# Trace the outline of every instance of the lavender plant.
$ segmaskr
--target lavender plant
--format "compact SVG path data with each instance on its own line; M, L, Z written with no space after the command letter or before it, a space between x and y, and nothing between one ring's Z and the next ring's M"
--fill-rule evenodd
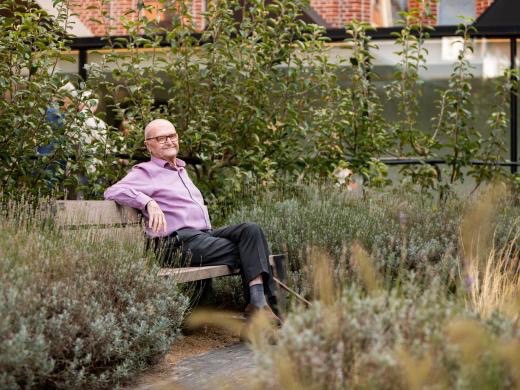
M85 230L63 231L53 229L50 207L35 208L28 202L11 202L0 209L0 387L12 389L25 388L113 388L146 368L166 352L176 338L188 304L187 298L180 294L175 283L157 278L156 270L149 258L143 258L143 247L134 244L141 236L140 231L121 229L109 233L105 230Z
M300 191L292 194L285 192L273 192L262 194L252 205L245 205L231 214L225 223L234 223L245 220L257 222L265 228L274 252L288 252L288 268L298 274L311 259L307 252L309 245L321 248L331 255L335 262L340 262L342 257L350 258L350 247L356 241L365 247L374 258L376 267L383 270L391 281L400 268L415 269L427 278L436 269L444 268L447 276L456 263L458 245L457 232L460 221L463 203L454 199L447 202L444 208L438 208L436 204L426 196L419 197L403 191L395 193L389 192L368 192L365 201L329 184L320 186L315 185L301 186ZM307 285L307 281L302 280L296 288Z
M266 348L260 343L255 344L260 379L258 387L286 388L290 386L314 389L374 388L385 389L417 388L430 386L443 388L488 387L515 388L518 378L516 374L518 353L512 352L508 345L518 346L520 341L518 331L510 320L502 316L496 317L505 326L497 328L494 321L480 320L456 301L448 299L434 280L428 291L418 290L412 278L401 289L367 295L354 285L342 292L341 298L328 305L315 301L312 307L292 314L280 332L276 347Z

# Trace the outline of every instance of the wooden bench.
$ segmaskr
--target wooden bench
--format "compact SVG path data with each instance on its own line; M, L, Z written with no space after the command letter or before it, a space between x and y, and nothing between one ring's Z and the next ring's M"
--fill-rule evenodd
M72 229L83 228L107 228L111 229L120 227L133 226L143 229L142 215L135 209L125 206L121 206L112 201L56 201L55 221L59 226ZM178 282L187 282L238 274L239 270L235 270L225 265L219 265L217 266L183 267L181 268L161 268L158 273L159 276L172 277ZM284 262L284 255L271 255L269 260L275 274L277 284L285 279Z

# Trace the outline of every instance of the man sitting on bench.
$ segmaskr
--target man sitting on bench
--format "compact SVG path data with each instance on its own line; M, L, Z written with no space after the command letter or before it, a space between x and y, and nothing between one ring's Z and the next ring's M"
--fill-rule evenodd
M105 198L141 210L147 222L146 227L147 236L154 241L156 249L160 248L163 264L171 263L178 251L184 260L190 259L190 266L227 265L233 269L240 268L247 305L245 313L249 317L259 311L264 311L271 320L279 323L279 319L271 310L265 298L274 299L274 284L268 259L270 254L265 235L259 226L253 223L244 223L212 230L208 212L201 193L188 176L185 162L177 157L179 146L179 137L173 124L163 119L155 119L145 127L145 144L151 155L151 160L134 166L124 178L107 189L104 194Z

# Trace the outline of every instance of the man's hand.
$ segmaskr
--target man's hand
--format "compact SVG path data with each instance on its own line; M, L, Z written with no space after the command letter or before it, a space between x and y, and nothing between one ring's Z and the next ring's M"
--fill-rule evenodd
M162 230L162 231L166 232L167 226L166 220L164 214L157 203L153 199L147 203L146 207L149 217L148 227L151 228L154 233L157 233Z

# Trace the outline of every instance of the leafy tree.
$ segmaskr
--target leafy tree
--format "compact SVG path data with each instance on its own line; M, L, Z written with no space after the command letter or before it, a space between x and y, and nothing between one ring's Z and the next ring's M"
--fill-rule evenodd
M368 24L354 21L346 26L347 32L352 38L346 40L352 47L348 68L343 68L348 80L347 85L343 87L336 84L331 90L333 98L327 108L319 112L321 124L317 147L326 167L349 167L354 173L362 176L369 185L375 186L387 184L386 173L386 166L378 160L390 145L391 141L382 115L383 107L377 94L374 82L379 78L372 68L373 56L370 51L377 50L377 46L373 43L367 33L370 28Z
M186 8L176 8L177 16L168 27L161 26L140 13L135 21L126 23L129 38L109 41L112 51L104 57L104 61L91 68L92 84L102 85L105 91L125 91L124 99L113 98L112 104L121 117L132 118L135 132L128 139L129 149L138 153L142 139L140 134L145 123L156 116L171 119L181 133L182 151L204 192L215 199L223 200L232 192L241 191L244 184L254 181L266 186L275 183L282 171L293 177L302 172L307 163L304 157L309 148L306 144L306 138L313 130L313 113L326 97L321 88L329 79L329 73L321 71L328 66L324 50L323 28L306 23L300 18L305 2L299 0L266 2L262 0L241 1L235 0L222 0L208 3L206 30L197 36ZM130 48L130 54L121 54L116 50L121 45ZM105 71L109 65L113 69L108 78ZM173 11L164 3L164 12ZM148 48L148 52L138 51L138 47ZM168 48L159 48L163 42L167 43Z
M52 19L39 8L9 0L0 4L0 94L0 178L3 190L8 196L23 187L35 193L74 197L79 194L91 198L100 197L105 187L123 176L130 163L145 157L142 128L152 119L160 117L171 120L177 127L182 139L182 155L209 201L213 212L225 212L225 203L251 183L258 183L264 188L285 182L299 181L305 176L327 176L336 168L348 168L363 177L369 187L388 184L383 156L414 158L424 162L430 158L447 158L447 169L424 164L404 167L401 172L421 191L438 190L443 198L470 173L479 184L505 173L496 163L504 152L503 136L508 126L506 109L508 92L517 80L514 74L506 74L507 83L497 83L494 110L488 121L490 136L485 140L475 128L471 86L473 75L467 55L472 51L471 26L461 24L462 48L446 89L440 93L433 129L420 129L417 121L421 91L420 71L427 68L425 43L431 28L424 16L413 10L403 14L403 27L396 37L400 59L387 93L389 101L396 104L399 117L394 124L383 119L383 103L376 92L377 75L373 69L373 53L377 48L370 38L368 25L356 21L346 26L352 51L347 63L334 64L329 59L323 28L302 21L302 10L309 4L304 0L220 0L208 3L206 27L202 33L196 31L186 3L161 0L153 6L159 14L169 15L169 24L149 18L152 6L144 6L128 12L121 20L128 36L117 38L110 36L111 16L103 10L99 22L107 25L107 51L101 53L101 61L89 66L89 81L80 83L73 93L62 88L68 79L56 72L58 60L72 60L67 55L69 14L66 1L57 0L58 16ZM87 125L93 114L77 108L92 103L85 90L97 91L126 131L120 133L109 127L102 136L93 137ZM470 159L482 159L486 164L472 168ZM111 0L100 0L102 6Z
M462 35L461 48L449 80L448 89L442 93L439 115L437 119L441 136L446 140L439 146L446 151L445 156L448 166L448 177L444 180L439 176L439 187L441 199L448 195L454 183L464 181L464 174L463 170L469 166L471 159L479 154L481 143L481 136L475 128L472 107L471 81L474 77L471 64L468 59L468 54L474 52L473 43L469 33L475 29L469 24L461 24L457 32Z
M511 70L509 69L505 71L503 76L495 79L495 92L493 98L493 109L486 122L489 133L487 137L482 138L479 156L483 163L480 165L475 165L471 167L468 174L474 178L476 183L475 190L483 183L490 182L496 178L507 179L508 175L502 166L496 164L503 159L508 150L506 143L507 136L510 128L509 115L510 101L511 91L518 91L518 86L519 74L518 70Z
M394 34L396 38L395 43L400 49L394 54L399 56L400 60L394 73L394 79L389 85L386 91L389 101L395 101L398 115L398 120L394 123L389 123L388 127L392 133L395 143L394 149L390 152L397 157L419 158L423 160L429 158L436 145L436 135L430 136L425 130L418 127L419 99L422 93L423 82L420 77L419 72L426 69L428 51L425 47L425 42L429 37L429 33L433 28L430 24L430 2L421 1L421 6L402 13L400 22L403 26L401 30ZM435 168L427 164L405 165L400 172L406 177L410 179L412 184L417 184L423 189L433 188L437 180L438 173Z
M92 193L99 193L101 187L97 182L100 172L93 167L110 158L106 138L91 140L92 130L86 123L91 111L78 109L93 103L91 98L81 90L72 91L63 87L68 80L56 72L58 60L73 61L66 53L68 46L67 27L70 23L67 3L56 2L58 14L53 18L31 3L24 3L8 0L0 3L0 125L0 182L4 195L14 195L22 189L41 194L53 193L60 197L80 190L81 182L90 184L86 187Z

